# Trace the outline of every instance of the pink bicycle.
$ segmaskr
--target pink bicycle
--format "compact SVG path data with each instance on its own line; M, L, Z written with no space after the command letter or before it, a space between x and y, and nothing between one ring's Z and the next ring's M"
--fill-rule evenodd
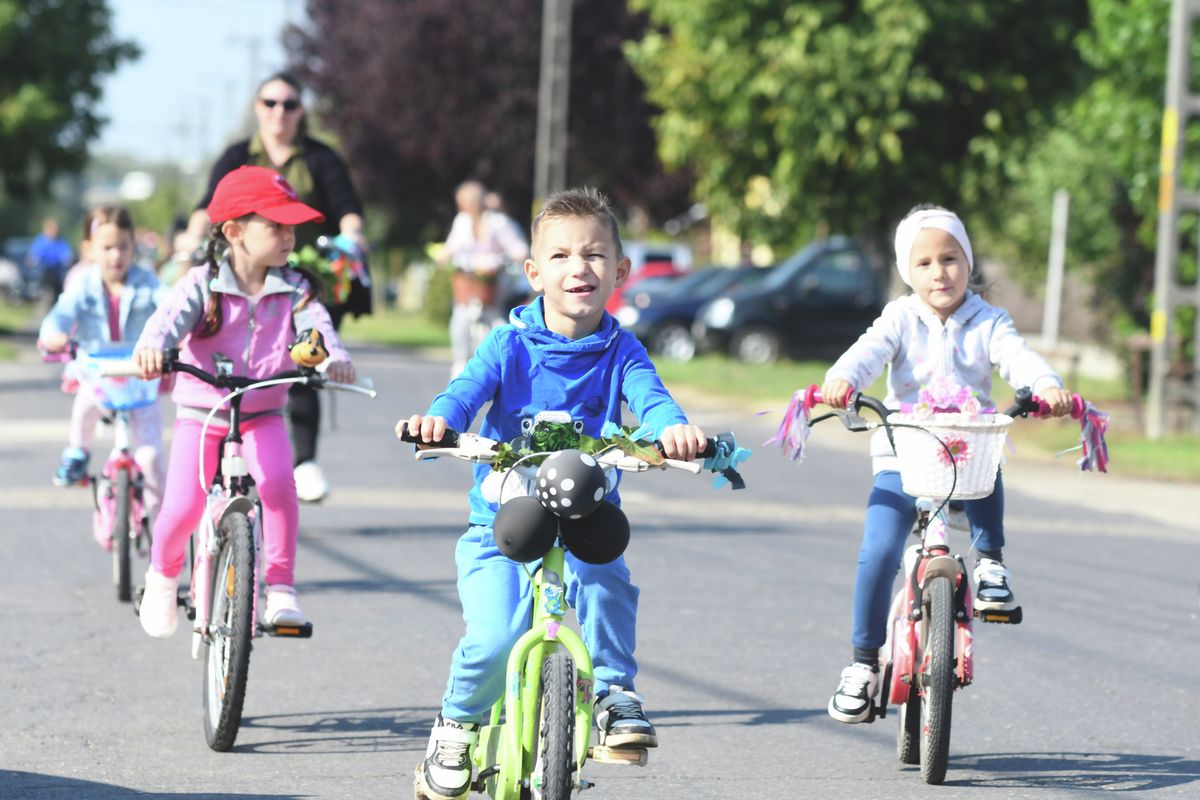
M259 598L263 590L262 563L258 556L262 549L262 504L242 451L242 400L247 392L275 385L303 384L316 388L338 389L375 397L375 390L369 386L334 383L315 369L306 367L259 379L234 375L232 360L215 356L213 373L179 360L178 349L164 351L163 373L184 372L215 387L229 390L208 413L204 431L219 411L228 406L228 431L219 445L217 465L211 482L206 481L203 454L198 465L198 478L207 495L204 516L192 540L190 591L177 600L193 623L192 658L204 658L204 724L207 743L213 751L228 751L233 745L239 729L247 683L252 640L263 635L290 638L311 638L313 625L272 625L259 618ZM137 374L139 368L130 360L104 366L107 374ZM139 587L133 607L138 612L144 587Z
M97 344L81 347L72 341L62 353L43 355L46 361L65 362L64 384L75 380L79 385L78 391L92 393L103 412L102 421L113 427L114 443L99 475L85 477L80 485L91 485L94 500L93 533L98 542L111 542L114 584L119 601L128 602L132 599L132 552L146 558L150 548L151 526L144 502L145 477L131 452L130 412L157 403L160 379L144 380L130 376L104 376L102 371L105 364L128 359L132 353L132 345L128 343Z
M923 780L931 784L943 783L948 763L953 690L968 686L974 680L972 619L977 617L986 622L1016 624L1022 621L1022 608L975 610L970 575L962 555L951 555L948 537L950 528L971 530L958 501L991 495L1006 436L1015 416L1045 416L1050 409L1028 389L1018 390L1015 403L1003 413L914 415L897 413L878 399L854 391L849 394L846 407L808 420L808 411L824 401L816 385L796 393L794 409L804 420L798 441L801 451L808 426L835 416L851 431L884 429L899 459L903 490L918 499L912 534L920 541L904 552L901 585L890 607L888 638L880 653L881 696L873 700L867 723L885 717L888 703L899 706L898 758L905 764L920 765ZM1074 394L1071 416L1082 421L1084 457L1079 466L1106 471L1107 452L1103 439L1108 417ZM867 408L880 419L872 423L859 414Z

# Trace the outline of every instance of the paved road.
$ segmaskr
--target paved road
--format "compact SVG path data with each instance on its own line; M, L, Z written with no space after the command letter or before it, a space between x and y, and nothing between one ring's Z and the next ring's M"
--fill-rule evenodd
M50 487L69 407L50 368L31 361L0 365L0 576L0 798L408 798L412 765L420 758L460 627L451 550L464 522L467 470L459 463L418 464L389 436L393 419L421 408L444 382L446 364L410 355L361 349L358 364L382 389L378 400L338 397L337 430L324 440L323 461L336 491L327 503L302 510L298 587L317 631L312 641L262 640L254 650L243 728L233 753L214 754L204 745L200 705L201 664L190 661L188 636L151 641L112 595L108 560L89 539L85 494ZM745 468L750 490L735 494L681 473L633 476L624 495L636 532L628 554L642 597L639 631L640 686L663 742L645 768L590 767L591 798L919 798L934 792L894 759L894 719L851 727L830 721L823 709L848 654L850 592L868 476L865 441L831 429L816 430L810 459L798 467L761 447ZM1200 796L1197 595L1200 489L1076 475L1068 464L1039 465L1018 461L1008 470L1009 559L1027 616L1023 626L977 628L977 683L955 696L952 756L943 798L1089 797L1121 793L1157 798ZM765 440L773 420L691 399L697 421L712 432L733 428L746 443Z

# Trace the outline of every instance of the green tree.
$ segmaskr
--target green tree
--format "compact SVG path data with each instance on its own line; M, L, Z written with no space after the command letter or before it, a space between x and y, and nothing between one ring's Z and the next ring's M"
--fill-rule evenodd
M1002 222L989 238L992 248L1017 267L1028 283L1036 283L1044 274L1049 235L1051 197L1056 189L1065 188L1071 195L1067 265L1097 287L1097 300L1117 315L1118 328L1146 327L1151 303L1156 239L1159 163L1170 11L1169 0L1090 0L1092 26L1077 39L1077 47L1095 77L1078 99L1066 107L1053 131L1032 148L1003 204ZM1186 131L1180 190L1200 188L1200 129L1194 123ZM1185 279L1196 279L1197 216L1181 216L1180 270ZM1200 38L1191 41L1192 91L1200 82Z
M0 186L8 195L21 198L43 193L55 175L80 169L86 161L88 143L97 136L103 121L95 108L101 96L100 78L114 71L122 61L135 59L140 52L135 44L116 39L111 29L112 15L106 0L0 0L0 131Z
M971 206L1006 183L1010 157L1043 127L1056 103L1075 96L1086 73L1072 42L1088 21L1086 0L883 0L794 2L790 0L630 0L632 8L646 12L655 28L640 41L628 43L625 52L648 89L648 98L664 110L655 122L664 162L694 171L697 197L741 232L775 243L793 243L819 226L863 235L882 246L899 217L917 201Z

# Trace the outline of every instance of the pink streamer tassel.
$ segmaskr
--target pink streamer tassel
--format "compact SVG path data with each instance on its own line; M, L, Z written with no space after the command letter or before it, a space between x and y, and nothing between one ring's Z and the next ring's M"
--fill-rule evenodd
M1105 437L1109 425L1110 415L1097 409L1089 401L1080 419L1081 429L1080 441L1082 446L1083 456L1076 462L1082 471L1092 471L1107 472L1108 452Z
M779 446L790 460L797 463L803 461L805 454L805 446L810 430L810 410L804 401L805 390L798 390L793 396L775 434L765 442L763 446L775 444Z

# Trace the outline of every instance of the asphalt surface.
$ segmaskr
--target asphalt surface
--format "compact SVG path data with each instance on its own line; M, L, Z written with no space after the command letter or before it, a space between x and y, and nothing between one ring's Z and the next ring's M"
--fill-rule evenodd
M1123 795L1158 798L1200 796L1197 676L1200 488L1121 479L1119 452L1113 453L1113 476L1078 475L1070 464L1014 460L1006 470L1009 563L1026 618L1021 626L976 626L976 683L956 694L947 785L934 789L895 758L895 715L870 725L843 726L826 716L825 705L847 660L852 583L869 474L865 440L825 425L814 432L808 460L796 466L763 446L781 409L734 409L688 396L685 405L709 433L732 429L756 451L743 470L750 489L713 491L707 479L674 472L630 476L623 491L634 532L627 556L641 593L638 682L661 742L645 768L589 765L587 798L1039 798ZM205 746L201 713L201 664L190 659L190 636L151 641L114 594L109 559L90 538L87 493L49 485L65 437L70 398L58 392L56 370L27 356L0 369L0 798L410 798L412 766L421 758L461 627L452 549L465 524L469 469L460 462L419 463L390 434L395 418L421 410L446 381L447 363L417 355L359 348L355 362L380 388L379 398L337 397L335 427L322 440L321 460L334 489L326 503L302 509L297 589L316 630L311 641L259 640L253 652L242 728L232 753L213 753Z

